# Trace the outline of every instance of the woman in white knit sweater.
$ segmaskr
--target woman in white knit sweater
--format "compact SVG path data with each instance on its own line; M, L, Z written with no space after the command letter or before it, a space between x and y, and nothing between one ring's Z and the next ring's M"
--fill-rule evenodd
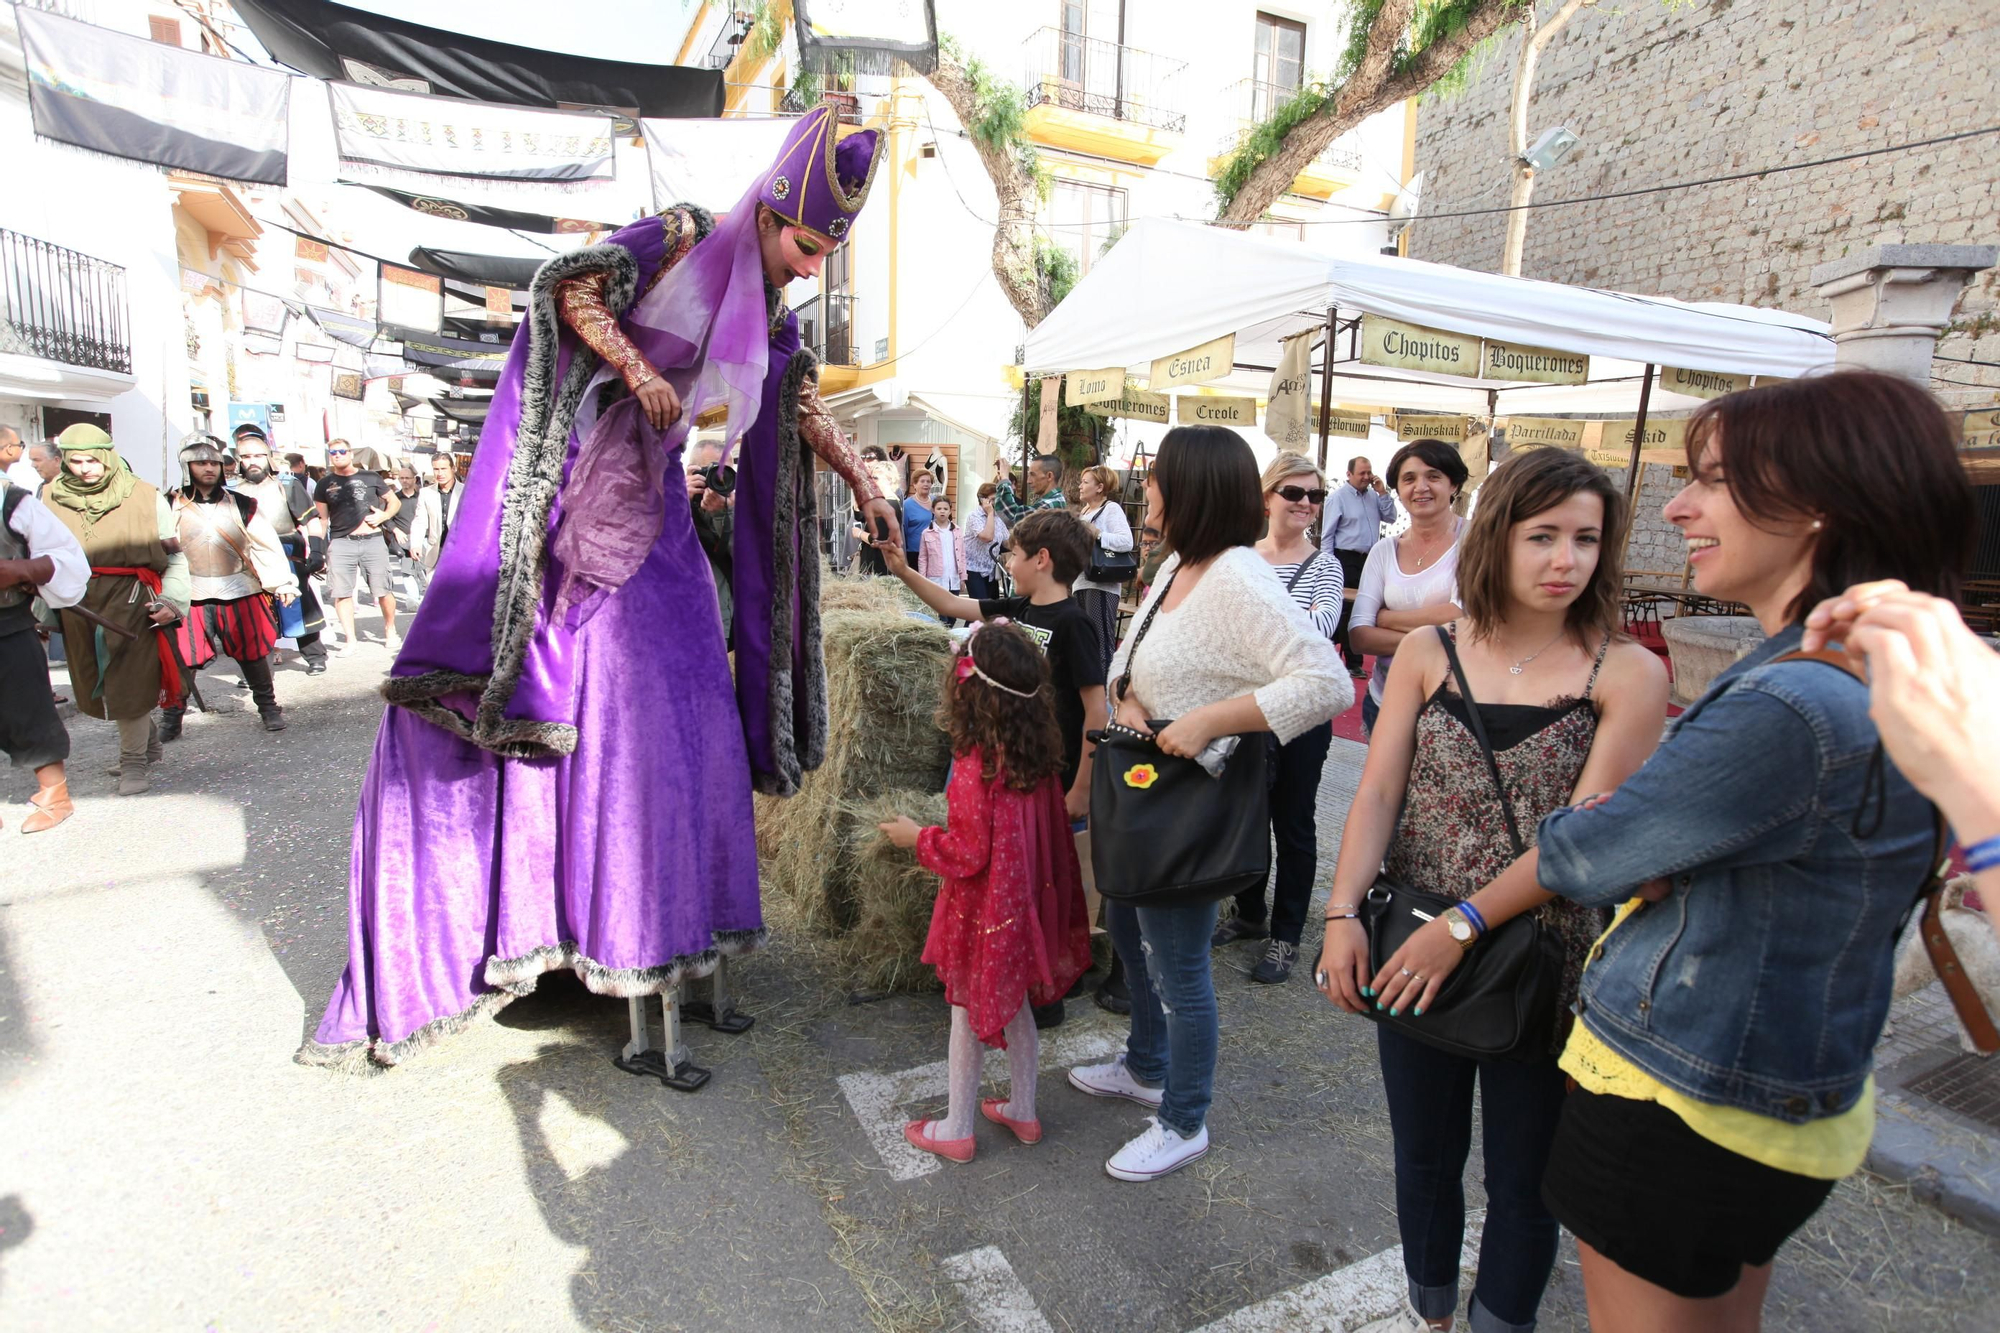
M1264 524L1259 472L1247 443L1225 427L1197 426L1168 431L1146 481L1148 522L1176 552L1159 571L1137 621L1158 601L1159 611L1135 657L1129 637L1112 662L1117 722L1149 733L1148 719L1172 719L1157 735L1161 750L1191 758L1218 736L1270 731L1284 743L1347 709L1354 691L1338 649L1311 623L1253 547ZM1209 961L1216 906L1145 908L1106 902L1106 926L1128 975L1132 998L1131 1031L1125 1054L1107 1064L1071 1070L1071 1085L1092 1095L1127 1099L1157 1109L1147 1128L1107 1161L1107 1173L1123 1180L1156 1180L1205 1154L1209 1140L1204 1118L1212 1097L1218 1034L1216 1002Z

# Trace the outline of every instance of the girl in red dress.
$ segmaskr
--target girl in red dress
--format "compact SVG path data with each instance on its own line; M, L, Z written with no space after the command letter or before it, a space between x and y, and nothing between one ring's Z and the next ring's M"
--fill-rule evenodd
M1091 963L1085 901L1060 778L1064 753L1046 661L1033 639L1002 618L975 628L952 665L939 718L951 738L955 760L948 790L948 827L920 828L906 816L879 825L894 845L915 849L920 863L943 878L922 958L936 968L953 1012L949 1054L949 1107L945 1119L910 1122L904 1136L913 1146L959 1163L974 1156L973 1109L980 1086L985 1045L1009 1051L1010 1097L978 1100L979 1112L1028 1145L1041 1139L1035 1108L1037 1037L1030 1007L1060 1000Z

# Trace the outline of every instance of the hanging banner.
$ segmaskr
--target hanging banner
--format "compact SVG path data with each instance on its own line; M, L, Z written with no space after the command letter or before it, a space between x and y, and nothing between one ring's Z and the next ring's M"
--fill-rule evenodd
M1068 406L1077 407L1118 399L1124 394L1125 374L1122 367L1103 370L1070 372L1066 376L1064 403Z
M1677 466L1686 465L1685 444L1686 419L1648 418L1641 450L1641 462ZM1635 417L1594 423L1598 428L1598 440L1592 444L1587 434L1585 453L1589 461L1606 468L1624 468L1629 466L1633 436L1637 423Z
M899 61L921 76L933 72L937 66L938 39L933 0L794 0L797 42L805 66L823 71L834 68L837 59L856 61L860 73L891 74Z
M541 199L552 205L579 193L603 192L614 185L613 122L609 116L494 105L336 83L328 85L338 156L338 181L424 192L449 184L451 193L476 200Z
M1557 418L1514 417L1501 419L1497 424L1504 429L1510 449L1519 452L1542 447L1575 449L1583 447L1587 422Z
M442 321L442 281L438 276L382 263L379 288L378 318L380 323L433 333L440 332Z
M796 121L789 118L648 119L641 122L654 208L660 210L687 201L720 214L734 205L745 191L744 164L774 162Z
M376 186L367 186L375 192L422 214L458 221L468 221L515 230L553 234L583 234L596 230L614 230L610 224L493 207Z
M1408 414L1399 411L1394 415L1398 442L1405 442L1425 438L1433 438L1452 443L1462 442L1468 435L1468 419L1460 415L1449 416Z
M290 77L280 71L191 51L96 26L25 5L12 7L22 43L33 126L39 136L109 155L239 181L284 186L287 182Z
M512 322L513 311L511 290L507 287L486 286L485 291L484 309L489 317L489 322Z
M1961 447L1965 449L1981 449L2000 448L2000 407L1965 412L1961 424Z
M1180 353L1154 360L1151 366L1148 388L1158 391L1171 387L1207 383L1227 376L1233 368L1235 337L1232 333Z
M410 267L475 286L499 285L514 291L528 291L543 262L552 257L545 253L538 257L491 255L421 246L412 248L407 257Z
M1046 456L1053 456L1058 450L1059 437L1058 418L1060 403L1059 395L1062 383L1062 376L1048 376L1041 379L1039 407L1039 424L1036 446L1037 453Z
M1751 383L1751 375L1692 370L1670 367L1661 367L1658 372L1658 386L1664 390L1691 397L1712 399L1747 388Z
M1255 427L1257 419L1256 399L1248 397L1228 397L1201 395L1180 395L1175 400L1176 421L1183 425L1220 425L1245 429Z
M1132 388L1116 400L1089 405L1084 409L1094 414L1107 417L1137 420L1165 424L1169 422L1171 413L1171 401L1167 395Z
M1473 378L1478 376L1481 362L1481 338L1424 328L1372 315L1363 315L1359 358L1362 363Z
M1314 333L1307 332L1285 340L1267 395L1264 431L1281 449L1304 453L1312 440L1307 425L1310 394L1310 351Z
M329 258L329 249L325 242L305 236L296 236L294 246L296 259L314 262L327 262Z
M358 371L336 371L331 378L331 393L334 397L351 400L362 400L364 396L364 379Z
M1586 383L1588 377L1589 357L1584 354L1514 343L1489 340L1484 342L1484 353L1480 377L1485 379L1569 385Z
M240 292L241 319L246 330L279 336L284 330L288 312L284 299L275 295L243 288Z

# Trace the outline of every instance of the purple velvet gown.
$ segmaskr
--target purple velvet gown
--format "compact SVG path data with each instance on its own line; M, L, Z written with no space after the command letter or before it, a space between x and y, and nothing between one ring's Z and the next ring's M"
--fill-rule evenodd
M750 755L776 716L761 700L739 707L710 571L678 489L684 425L662 442L670 485L660 533L629 578L574 630L550 618L563 568L550 553L518 679L489 733L515 735L517 743L477 744L465 734L485 705L480 686L508 670L493 611L511 576L502 495L523 485L515 454L538 412L523 396L552 395L587 349L552 317L521 326L480 441L459 516L385 692L463 677L462 687L385 711L358 803L350 866L350 961L300 1061L359 1070L393 1063L532 988L542 971L569 966L598 994L627 996L665 991L762 939ZM773 544L744 538L797 515L774 506L789 474L775 466L783 395L796 392L797 321L787 313L772 333L760 416L744 438L738 506L737 605L771 600ZM636 262L635 287L642 292L664 262L660 220L646 219L609 238ZM804 673L818 668L817 638L780 610L777 655ZM737 643L739 672L771 669L773 629L751 617ZM571 751L534 755L536 726L573 726ZM779 563L815 558L810 538L781 536ZM581 444L571 429L561 473L566 486ZM555 533L567 496L557 491L546 524ZM528 345L544 340L539 367Z

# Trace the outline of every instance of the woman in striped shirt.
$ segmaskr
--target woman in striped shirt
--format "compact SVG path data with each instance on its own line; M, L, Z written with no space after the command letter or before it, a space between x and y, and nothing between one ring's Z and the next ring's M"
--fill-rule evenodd
M1217 923L1213 945L1268 938L1263 957L1251 972L1252 980L1271 985L1286 981L1297 956L1317 866L1316 797L1332 734L1330 720L1276 748L1275 776L1269 805L1277 851L1272 905L1267 917L1263 888L1237 895L1235 914ZM1339 559L1315 546L1307 535L1318 521L1328 490L1323 473L1304 455L1280 451L1261 477L1268 530L1255 548L1317 629L1330 640L1336 633L1344 598L1344 574Z

